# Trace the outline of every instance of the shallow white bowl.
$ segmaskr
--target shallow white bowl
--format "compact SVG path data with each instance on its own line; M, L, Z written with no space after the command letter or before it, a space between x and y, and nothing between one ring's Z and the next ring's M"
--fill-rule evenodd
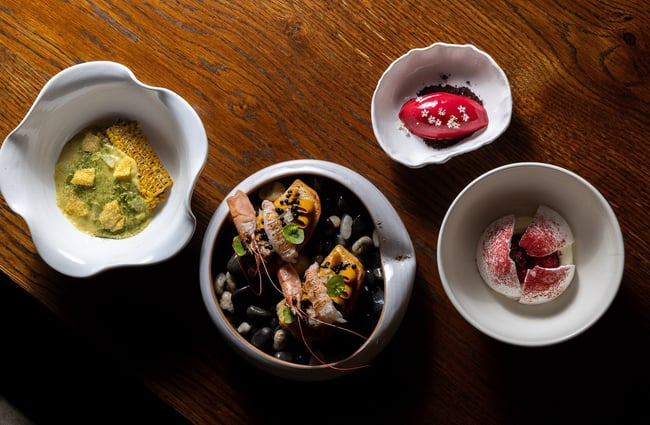
M417 168L432 164L441 164L458 155L475 150L492 142L505 131L511 121L512 101L510 87L505 73L490 56L471 45L459 45L443 43L435 43L428 47L413 49L397 59L388 67L379 80L372 98L371 111L372 124L376 139L385 152L395 161L412 168ZM419 137L409 134L401 125L398 114L404 103L415 96L418 91L427 86L444 83L454 86L467 86L481 99L488 114L488 126L456 144L443 149L435 149L429 146Z
M468 322L489 336L508 343L525 346L543 346L567 340L586 330L601 317L613 300L619 288L624 266L624 248L622 234L615 214L605 199L590 183L571 171L552 165L540 163L516 163L496 168L475 179L454 200L445 216L439 233L437 258L440 277L445 290L453 305ZM573 232L575 240L573 251L576 274L568 289L555 300L540 305L522 305L495 292L484 283L477 270L475 254L479 237L490 222L509 213L532 215L539 204L544 204L554 209L566 219Z
M46 263L63 274L78 277L86 277L107 269L120 266L149 264L162 261L172 256L185 246L194 232L195 219L191 209L191 197L197 179L207 159L207 138L201 120L189 104L178 95L167 89L148 86L138 81L128 68L113 62L98 61L75 65L60 72L48 81L21 123L5 140L0 149L0 189L9 207L26 220L37 250ZM174 180L168 199L155 213L153 220L142 232L130 238L115 240L94 237L78 231L57 207L54 179L55 166L62 148L69 139L84 128L120 117L140 121L145 133Z
M288 176L311 175L327 178L337 182L347 188L361 200L371 215L380 240L380 253L384 278L384 306L378 322L373 332L360 348L346 358L334 364L337 368L353 368L368 364L387 344L399 326L404 315L409 301L415 276L416 262L414 248L405 227L397 213L382 193L369 181L357 173L347 168L330 162L315 160L295 160L275 164L252 174L233 189L226 198L238 190L250 193L266 184ZM241 356L258 368L274 375L293 380L312 381L331 379L350 373L352 370L338 370L325 365L303 365L280 360L256 348L240 335L229 322L219 305L214 287L213 259L216 254L215 247L221 228L230 218L228 207L224 200L217 208L207 228L202 245L200 265L200 282L203 299L210 316L223 337Z

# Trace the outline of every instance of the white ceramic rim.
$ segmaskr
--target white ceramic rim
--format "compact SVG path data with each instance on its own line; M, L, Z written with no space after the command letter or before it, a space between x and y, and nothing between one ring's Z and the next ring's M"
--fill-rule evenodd
M624 242L621 229L615 214L610 205L604 197L593 185L577 174L562 167L550 164L537 162L519 162L498 167L487 172L473 180L459 193L450 206L441 224L437 248L437 260L440 277L443 287L450 301L465 320L481 332L497 340L514 345L535 347L552 345L566 341L582 333L598 321L611 305L618 291L624 272ZM613 273L614 278L609 298L601 304L599 310L579 327L568 333L554 338L535 340L519 340L506 336L488 328L476 320L457 299L453 290L449 285L446 275L442 258L442 252L447 224L465 193L471 190L481 181L497 173L519 167L538 167L550 169L569 176L584 185L598 201L608 218L615 236L615 247L614 252L622 259L618 264L618 268Z
M251 364L274 375L301 381L314 381L335 378L352 372L352 370L336 370L326 365L301 365L277 359L252 346L231 326L217 304L211 267L214 247L220 228L230 216L225 200L239 189L248 193L271 181L294 175L315 175L331 179L344 185L363 201L375 223L381 243L380 251L385 281L385 303L378 324L367 341L348 357L333 364L339 368L352 368L369 363L391 339L403 318L409 301L415 276L416 264L415 251L406 229L398 214L383 194L363 176L338 164L320 160L305 159L281 162L260 170L246 178L227 195L215 211L206 230L201 250L200 269L200 281L202 296L210 317L229 344ZM379 333L382 338L372 338Z

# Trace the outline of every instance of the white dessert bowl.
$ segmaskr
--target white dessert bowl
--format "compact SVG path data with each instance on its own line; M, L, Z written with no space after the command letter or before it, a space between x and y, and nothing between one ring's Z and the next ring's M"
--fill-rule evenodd
M295 381L321 381L341 377L369 364L384 348L397 330L407 309L415 276L416 262L414 248L407 231L398 214L385 197L372 183L358 173L340 165L325 161L304 159L278 163L260 170L246 178L230 192L217 208L207 228L202 245L200 264L200 283L203 300L210 317L223 338L238 354L255 367L272 375ZM330 364L316 362L301 364L279 359L273 355L255 347L236 329L220 306L215 284L218 272L217 262L233 255L229 238L224 246L221 242L227 226L232 227L229 209L225 200L239 190L250 195L262 187L280 179L293 179L297 177L302 179L317 178L323 181L328 179L343 186L361 201L371 216L379 243L379 253L384 284L384 303L376 325L366 339L359 341L359 347L345 357ZM262 291L273 291L270 283ZM337 337L335 330L328 342Z
M188 243L194 232L196 221L191 209L191 197L198 177L207 159L207 137L202 122L194 110L183 98L168 89L146 85L139 81L128 68L118 63L106 61L93 61L72 66L59 72L46 83L21 123L6 137L0 149L0 189L8 206L25 220L37 251L45 262L60 273L74 277L85 278L111 268L152 264L171 258ZM88 126L108 124L118 118L139 121L144 132L174 181L165 202L157 207L152 220L144 230L133 236L122 239L109 239L92 236L77 229L64 215L57 205L54 177L56 164L63 147L76 134Z
M372 97L371 114L373 130L378 143L390 158L410 168L419 168L433 164L441 164L456 156L473 151L494 141L506 130L510 123L512 111L512 99L509 82L505 73L492 57L470 44L452 44L437 42L427 47L412 49L391 63L380 78ZM419 91L429 85L445 84L460 87L467 87L480 98L488 115L488 126L448 147L439 149L429 146L420 138L411 134L402 126L398 116L401 107Z
M551 164L524 162L501 166L478 177L460 192L447 211L440 228L437 249L438 270L443 287L451 303L468 322L486 335L506 343L523 346L545 346L566 341L584 332L604 314L614 299L621 282L624 266L624 247L622 233L614 212L600 192L583 178L573 172ZM487 225L504 215L532 216L539 205L545 205L557 211L566 221L573 232L574 240L572 251L575 274L566 291L552 301L534 305L525 305L496 292L484 282L478 271L476 255L478 241Z

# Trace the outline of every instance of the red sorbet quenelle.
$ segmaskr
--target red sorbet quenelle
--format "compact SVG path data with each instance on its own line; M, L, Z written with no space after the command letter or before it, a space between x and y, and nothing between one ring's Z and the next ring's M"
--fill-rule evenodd
M478 102L466 96L443 92L434 92L418 96L408 101L404 104L399 112L399 118L403 126L411 133L424 139L435 140L454 140L466 137L488 125L488 116L484 107Z

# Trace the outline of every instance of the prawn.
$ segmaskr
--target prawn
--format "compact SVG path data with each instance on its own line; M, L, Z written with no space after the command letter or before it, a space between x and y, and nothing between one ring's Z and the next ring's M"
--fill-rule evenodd
M305 333L301 319L305 319L307 325L312 331L322 325L326 325L349 332L363 339L367 338L352 330L338 326L336 323L347 323L341 312L337 310L332 299L328 296L326 286L319 272L321 266L315 261L305 272L305 282L301 281L299 274L291 264L286 263L279 268L277 272L278 280L282 289L286 304L299 319L297 321L298 333L310 354L322 364L336 370L351 370L365 367L369 365L346 368L338 367L321 359L310 347L309 340ZM302 310L303 300L308 301L308 305L306 311Z
M251 250L255 242L256 218L256 213L254 208L247 195L242 190L237 190L234 195L231 196L226 200L236 229L243 244L247 249Z
M309 324L315 328L322 323L326 323L330 324L337 323L347 323L340 311L335 307L334 303L327 293L327 287L319 273L320 265L315 261L305 272L305 280L303 287L306 298L311 301L311 306L308 310L308 315L312 320Z
M291 310L293 314L301 318L306 319L308 326L315 328L322 324L346 323L346 321L341 313L335 306L332 300L328 295L326 286L322 278L319 273L320 267L317 261L308 267L304 274L305 280L302 282L298 273L292 265L288 263L283 264L277 271L278 281L285 299L285 303Z
M265 263L263 259L264 255L256 237L257 219L257 213L246 193L238 189L234 194L226 199L233 222L242 244L248 252L252 254L255 260L256 267L259 275L260 267L263 267L268 277L268 271ZM259 293L262 291L262 277L260 274Z
M264 230L273 249L281 258L285 262L295 263L298 258L298 252L296 249L295 245L285 239L283 232L283 224L274 204L271 201L265 200L261 203L262 211Z
M302 283L299 274L291 264L283 264L277 271L278 280L287 305L291 308L293 314L298 314L299 304L302 297Z

